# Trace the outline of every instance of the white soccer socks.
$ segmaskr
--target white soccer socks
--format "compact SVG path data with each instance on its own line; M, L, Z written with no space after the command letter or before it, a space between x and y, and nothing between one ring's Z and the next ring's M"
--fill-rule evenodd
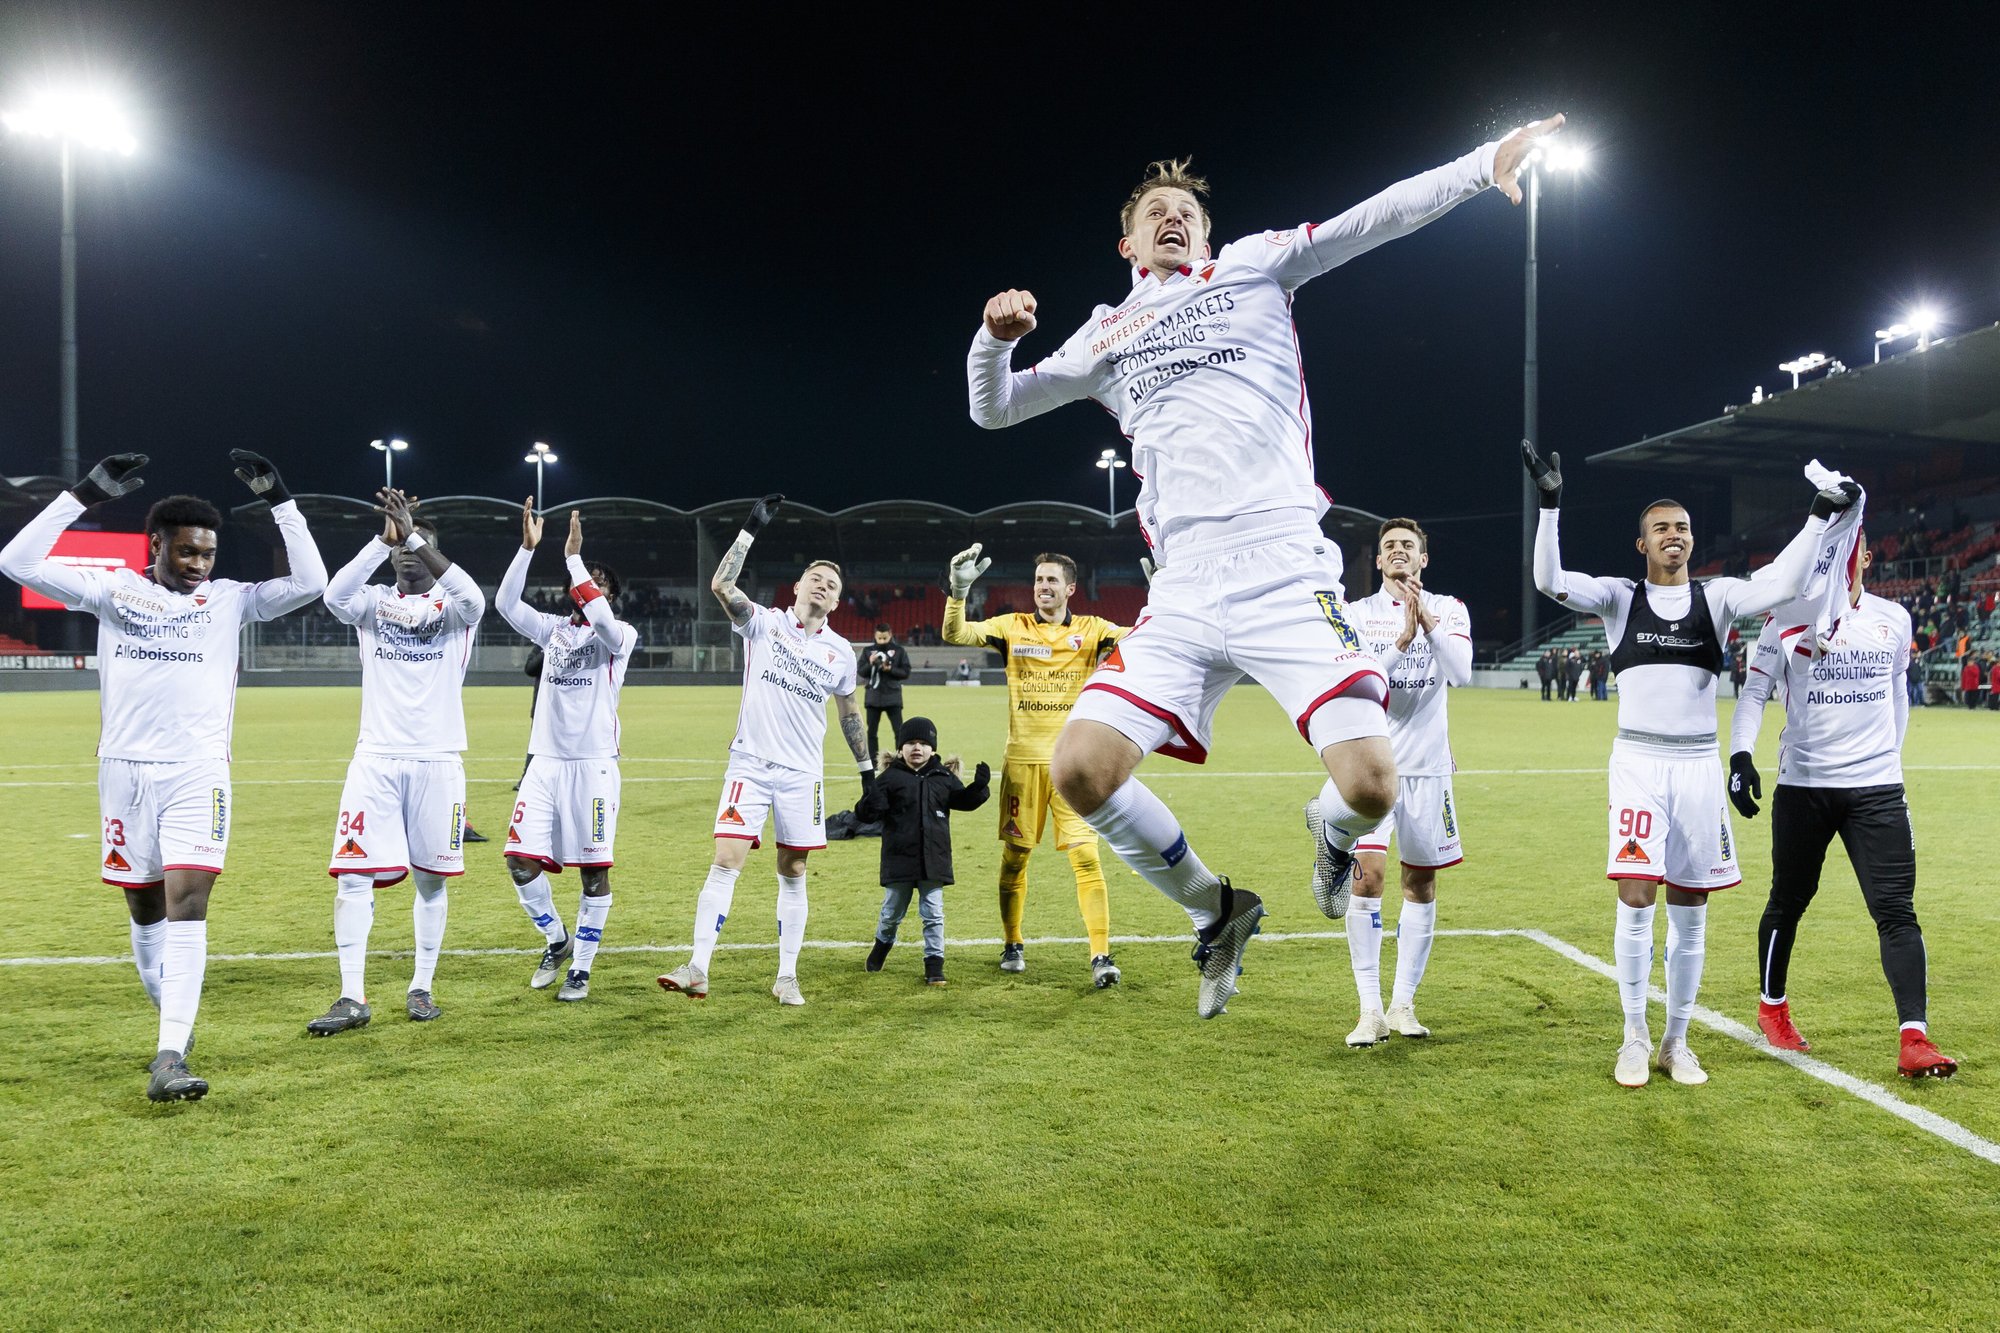
M517 896L523 909L538 930L542 932L550 944L557 944L565 938L566 930L554 906L551 886L546 873L539 873L526 884L516 884Z
M365 1003L364 983L366 951L374 913L374 879L371 875L343 874L337 877L334 910L334 934L341 977L341 996Z
M1413 1004L1414 996L1426 969L1435 934L1436 902L1418 903L1406 901L1401 904L1397 932L1397 962L1391 1003L1393 1007Z
M1319 797L1324 838L1330 846L1344 853L1350 853L1359 838L1370 831L1381 822L1379 818L1371 818L1358 814L1347 804L1334 781L1329 777L1323 784Z
M205 920L189 921L169 921L165 922L165 936L162 956L159 1049L184 1053L197 1015L207 958L207 932Z
M136 968L143 987L156 1008L161 1004L161 966L166 934L165 919L150 923L130 922L130 935Z
M803 943L808 911L806 876L791 878L780 875L778 879L777 917L779 936L779 955L777 975L781 977L796 977L798 959Z
M448 907L447 878L426 870L412 870L414 884L413 915L415 962L410 990L431 991L445 931Z
M1159 798L1135 778L1128 778L1100 807L1083 818L1102 837L1123 862L1169 898L1183 906L1198 932L1216 923L1221 907L1220 881L1192 851L1175 817Z
M1380 898L1364 898L1357 895L1351 898L1347 914L1343 920L1358 997L1362 1014L1380 1013L1383 1008L1380 983L1380 959L1383 931Z
M591 896L586 892L580 898L576 921L576 939L571 969L586 973L591 970L592 962L601 942L603 930L612 902L612 895L608 892L599 896Z
M723 925L730 910L740 870L712 864L698 898L693 931L694 947L691 962L694 967L705 974L708 970Z
M1706 906L1678 906L1668 903L1665 957L1667 1008L1663 1045L1684 1041L1698 993L1705 960Z
M1634 907L1621 902L1617 905L1617 922L1614 939L1614 963L1627 1032L1650 1041L1647 1014L1648 991L1653 959L1653 926L1655 906Z

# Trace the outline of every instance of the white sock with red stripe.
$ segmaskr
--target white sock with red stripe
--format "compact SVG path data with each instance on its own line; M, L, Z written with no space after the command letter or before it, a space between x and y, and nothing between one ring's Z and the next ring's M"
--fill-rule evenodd
M574 955L570 965L573 970L588 972L602 939L602 933L612 902L612 894L608 893L594 897L586 893L581 896L576 921L576 941Z
M708 971L720 932L732 905L734 890L741 870L712 864L699 895L693 931L694 944L692 965L704 973Z
M1351 964L1361 1008L1364 1014L1381 1012L1380 961L1382 935L1381 898L1364 898L1357 895L1351 898L1344 922Z
M1397 933L1398 952L1391 1006L1414 1004L1414 996L1426 969L1435 934L1436 902L1418 903L1406 901L1401 905Z
M334 910L334 934L341 977L341 996L365 1003L364 981L366 952L374 911L374 879L371 875L343 874L337 877Z
M206 921L170 921L166 922L162 962L159 1049L184 1053L197 1015L207 957Z
M1324 837L1329 845L1342 852L1351 852L1358 839L1371 831L1381 822L1379 818L1370 818L1357 813L1346 803L1333 779L1329 777L1324 783L1319 798Z
M446 925L448 907L447 878L429 871L413 869L412 876L414 882L413 917L415 948L415 965L409 989L429 991L432 987Z
M1614 938L1614 964L1627 1033L1650 1041L1647 1011L1648 991L1653 959L1653 926L1655 911L1654 906L1634 907L1620 901L1617 907L1617 923Z
M1192 852L1177 820L1161 800L1135 778L1128 778L1098 809L1082 817L1105 840L1122 861L1154 887L1185 909L1198 932L1214 924L1221 911L1221 880Z
M524 911L550 944L558 944L566 938L567 932L562 921L556 912L550 883L545 873L539 873L526 884L516 884L517 896Z
M136 968L143 986L156 1008L160 1005L160 971L166 931L166 924L164 920L143 924L136 922L130 922L130 935Z
M1679 906L1668 903L1665 959L1667 1012L1663 1043L1684 1041L1698 993L1705 960L1706 906Z
M777 976L797 976L797 962L803 943L808 910L807 895L807 881L805 876L787 877L780 875L778 881L777 917L779 934L779 958Z

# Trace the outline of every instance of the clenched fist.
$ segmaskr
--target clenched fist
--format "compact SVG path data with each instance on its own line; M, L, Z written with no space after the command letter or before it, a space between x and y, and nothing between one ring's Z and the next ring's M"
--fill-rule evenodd
M1016 341L1037 327L1036 313L1037 302L1031 291L1010 289L996 295L987 302L983 314L985 327L994 337L1004 341Z

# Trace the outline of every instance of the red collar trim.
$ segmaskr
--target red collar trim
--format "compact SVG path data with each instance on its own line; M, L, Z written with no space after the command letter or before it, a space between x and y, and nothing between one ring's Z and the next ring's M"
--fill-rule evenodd
M1194 270L1191 265L1183 265L1177 267L1176 272L1182 276L1191 276ZM1151 275L1150 269L1142 266L1138 271L1140 277L1145 278Z

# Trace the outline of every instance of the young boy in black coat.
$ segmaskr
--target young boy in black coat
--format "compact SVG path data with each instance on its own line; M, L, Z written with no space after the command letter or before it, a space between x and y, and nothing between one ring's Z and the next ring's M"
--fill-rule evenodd
M882 822L881 879L885 895L874 943L866 962L867 971L880 971L914 894L923 925L925 982L936 987L946 985L943 969L943 887L953 882L949 811L976 809L989 798L990 768L983 762L977 766L973 783L967 787L956 774L956 759L949 766L936 756L937 732L928 718L911 717L897 734L901 752L885 762L874 785L854 809L858 820Z

